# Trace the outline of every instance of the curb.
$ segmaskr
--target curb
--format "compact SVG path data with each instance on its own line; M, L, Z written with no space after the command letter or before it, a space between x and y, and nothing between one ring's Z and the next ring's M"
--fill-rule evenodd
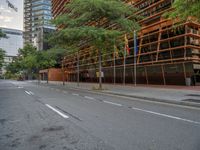
M147 101L158 102L168 104L173 104L183 106L187 106L191 107L200 108L200 103L191 102L183 101L168 100L164 99L151 98L147 97L140 96L130 95L119 93L107 91L100 91L89 89L79 88L71 86L63 86L66 87L71 88L73 89L87 91L95 93L102 94L100 93L109 94L114 96L118 95L116 96L121 96L129 98L135 98L140 99L144 101L145 101L149 102ZM48 84L50 85L54 85L58 86L59 85L53 84ZM46 84L45 84L46 86L48 85Z
M152 98L140 96L129 95L120 93L110 92L104 92L102 93L106 93L114 95L122 96L132 98L143 99L141 100L149 101L158 102L170 104L174 104L184 106L188 106L200 108L200 103L191 102L181 101L170 100L162 99Z
M122 96L130 98L134 98L141 99L145 101L159 102L162 103L169 104L173 104L183 106L188 106L198 108L200 108L200 103L191 102L181 101L170 100L162 99L152 98L140 96L129 95L120 93L113 92L101 91L86 89L81 88L73 87L68 86L68 87L79 90L83 90L91 92L94 92L99 94L101 93L114 95L115 97L115 95Z

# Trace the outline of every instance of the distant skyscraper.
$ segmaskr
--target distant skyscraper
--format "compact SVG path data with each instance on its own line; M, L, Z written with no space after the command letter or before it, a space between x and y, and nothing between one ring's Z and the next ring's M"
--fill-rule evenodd
M42 50L48 49L48 45L45 41L44 43L44 38L45 34L46 34L53 31L55 29L53 25L50 22L51 18L52 20L51 7L51 0L24 0L24 43L31 43L37 47L37 49Z

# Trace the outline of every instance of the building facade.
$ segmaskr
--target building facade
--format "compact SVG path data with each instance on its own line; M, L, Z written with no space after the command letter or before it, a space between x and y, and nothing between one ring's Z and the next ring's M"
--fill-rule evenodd
M68 4L66 3L70 1L68 0L52 0L52 14L55 19L57 16L62 14L65 13L65 5Z
M4 33L6 34L7 38L1 38L0 41L0 49L1 47L4 51L5 49L6 54L4 67L2 68L1 69L0 73L1 75L5 73L5 68L11 61L12 63L13 58L17 56L18 52L18 49L23 47L23 32L19 30L5 28L1 28Z
M45 50L49 48L49 46L44 40L45 35L55 30L55 28L50 22L51 18L52 20L51 5L51 0L24 0L24 43L31 43L35 46L36 46L38 50Z
M174 26L178 21L166 19L163 16L164 13L173 9L171 7L174 0L126 0L125 2L133 6L138 8L137 14L144 16L144 18L139 21L141 25L141 30L138 32L137 41L138 52L136 57L137 61L137 75L136 82L140 84L155 84L172 85L170 84L183 85L187 84L192 85L200 84L200 24L194 21L187 22ZM102 63L103 67L103 81L112 83L113 82L122 83L124 79L126 83L134 83L134 47L133 36L129 35L129 46L131 49L131 53L126 58L125 65L123 55L117 57L112 55L114 50L107 54L104 54ZM80 52L79 60L80 81L97 82L98 80L97 74L98 70L98 58L96 54L92 53L90 48L86 45ZM68 79L71 81L77 81L77 56L73 54L70 55L67 55L63 61L63 65L68 74ZM52 12L54 17L66 12L63 3L61 6L59 0L52 0L53 4L52 3L53 8ZM124 78L124 66L126 66L125 73L125 79ZM66 3L70 1L66 0L61 2Z

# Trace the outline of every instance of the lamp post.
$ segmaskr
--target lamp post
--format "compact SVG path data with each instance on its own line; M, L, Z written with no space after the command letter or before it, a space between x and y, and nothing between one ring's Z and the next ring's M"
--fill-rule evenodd
M136 82L137 78L137 32L138 31L134 30L134 86L138 85L137 84L137 80Z

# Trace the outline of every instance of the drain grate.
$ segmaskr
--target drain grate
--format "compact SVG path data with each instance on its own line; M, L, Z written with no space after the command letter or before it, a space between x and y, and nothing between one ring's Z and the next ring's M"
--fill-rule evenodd
M200 103L200 99L185 99L181 101L190 102Z

